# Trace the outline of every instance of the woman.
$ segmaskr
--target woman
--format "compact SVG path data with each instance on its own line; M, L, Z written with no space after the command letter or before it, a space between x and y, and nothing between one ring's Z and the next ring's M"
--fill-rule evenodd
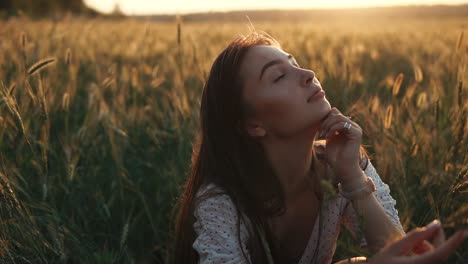
M404 243L406 251L398 254L388 248L375 256L380 263L407 253L408 236L399 241L404 234L387 185L383 183L361 147L362 131L358 124L331 107L314 72L300 67L292 56L281 49L280 45L268 35L256 33L237 38L218 56L213 65L202 95L200 116L201 130L197 138L192 158L192 172L186 183L177 208L174 249L171 262L184 263L331 263L341 223L374 254L394 240L397 247ZM437 246L422 241L436 234L432 232L420 241L409 240L430 253L438 252L446 243L439 233Z

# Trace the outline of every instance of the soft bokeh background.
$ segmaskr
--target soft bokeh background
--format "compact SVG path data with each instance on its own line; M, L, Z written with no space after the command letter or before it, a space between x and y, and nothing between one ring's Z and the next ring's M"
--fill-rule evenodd
M121 8L124 13L129 15L179 13L207 12L212 11L252 10L271 9L308 9L312 8L317 9L331 8L336 9L363 7L380 7L402 5L458 5L468 2L465 0L381 0L377 1L371 0L293 0L284 1L280 0L258 0L254 1L248 0L225 1L211 0L184 0L162 1L136 0L86 0L84 1L88 6L106 14L112 11L116 4Z
M154 1L147 1L146 9L139 12L145 1L101 1L102 7L95 1L16 1L0 2L0 263L163 263L170 233L171 211L190 168L191 147L198 127L198 112L203 85L215 56L237 35L248 33L251 26L267 32L279 40L285 50L295 55L300 64L315 71L332 103L359 123L365 131L365 142L380 176L390 185L405 230L424 225L436 218L441 219L448 235L468 224L468 161L467 47L468 5L448 6L411 6L361 9L247 10L237 7L235 12L189 13L196 10L195 1L164 1L154 10ZM337 247L336 260L366 253L358 249L345 231ZM466 242L447 263L468 263L468 248ZM336 7L350 7L349 1L335 1ZM257 8L299 8L300 6L265 6ZM209 12L224 6L207 4ZM173 2L180 6L170 6L164 2ZM199 1L200 6L211 1Z

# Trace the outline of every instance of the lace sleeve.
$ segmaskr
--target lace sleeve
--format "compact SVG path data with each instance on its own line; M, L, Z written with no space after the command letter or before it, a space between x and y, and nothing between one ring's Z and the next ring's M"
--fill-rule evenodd
M384 209L387 215L391 221L400 231L404 233L404 231L399 219L398 212L395 207L396 202L390 194L390 190L388 185L383 182L376 170L370 161L369 161L367 166L364 172L367 176L371 177L376 187L376 191L374 193L375 196ZM364 238L359 229L359 219L353 207L349 200L344 209L342 217L342 223L353 235L357 239L361 238L361 246L366 246L366 242Z
M371 177L374 182L376 187L376 191L374 194L383 207L387 215L395 226L402 232L404 231L399 219L398 212L395 207L396 206L396 202L390 194L390 189L388 185L383 182L373 165L369 162L368 166L364 172L367 176Z
M194 215L196 219L194 225L194 229L197 235L193 245L199 256L199 263L203 264L214 263L249 263L242 253L241 247L242 245L247 258L250 258L246 247L247 233L245 226L241 222L240 237L241 241L239 242L237 222L238 216L236 210L232 201L228 195L223 194L204 199L195 205Z

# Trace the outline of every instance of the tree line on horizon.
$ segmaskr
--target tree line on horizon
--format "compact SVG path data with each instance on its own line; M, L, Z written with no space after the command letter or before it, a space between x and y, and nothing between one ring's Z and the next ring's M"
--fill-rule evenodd
M83 0L33 0L35 1L27 0L2 0L0 3L0 17L6 17L15 16L23 14L29 17L40 17L55 16L64 14L69 13L74 14L97 15L98 12L88 7L84 4Z
M452 6L445 5L421 6L402 6L363 8L349 9L313 9L281 10L277 9L273 10L250 10L219 12L210 12L190 13L181 16L185 22L217 21L234 22L245 21L246 15L257 21L268 21L273 17L278 20L299 22L306 20L339 19L343 18L360 19L367 19L387 17L388 18L400 18L404 17L421 18L464 17L468 16L468 4ZM117 3L109 16L102 14L86 5L83 0L0 0L0 18L22 15L35 18L48 17L59 17L66 14L96 16L100 15L108 17L121 17L125 16ZM140 18L158 21L174 21L175 14L161 14L159 15L153 15L137 16Z

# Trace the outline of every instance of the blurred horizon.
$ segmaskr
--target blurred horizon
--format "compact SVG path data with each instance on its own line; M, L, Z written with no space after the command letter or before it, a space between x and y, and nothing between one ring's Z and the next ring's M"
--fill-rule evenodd
M359 0L352 2L340 0L330 0L326 3L321 0L308 3L303 0L291 0L286 3L271 1L267 3L263 0L258 1L254 4L241 0L235 3L231 2L218 3L211 0L201 0L195 4L193 0L174 0L169 3L155 3L142 0L135 0L131 3L126 0L44 0L40 1L18 0L2 0L0 4L0 19L24 15L33 18L58 18L70 15L75 15L91 17L111 17L115 18L132 17L164 21L170 21L175 16L183 16L184 20L201 21L213 20L222 21L244 21L246 15L256 20L287 20L301 21L313 19L314 20L331 22L337 19L349 18L356 19L397 18L408 17L417 18L464 17L468 16L468 0L463 1L453 0L444 2L435 0L431 1L412 0L387 0L381 1L377 4L370 4L369 0Z
M316 1L300 0L278 1L259 0L254 2L249 0L227 1L222 2L214 0L176 0L163 2L159 2L143 0L83 0L88 7L104 14L113 12L118 7L119 11L126 15L162 15L202 13L215 12L270 10L287 10L310 9L356 9L386 7L415 6L426 6L441 5L448 6L468 4L468 0L448 0L444 1L438 0L382 0L377 3L371 0L357 0L353 1L339 0L320 0Z

